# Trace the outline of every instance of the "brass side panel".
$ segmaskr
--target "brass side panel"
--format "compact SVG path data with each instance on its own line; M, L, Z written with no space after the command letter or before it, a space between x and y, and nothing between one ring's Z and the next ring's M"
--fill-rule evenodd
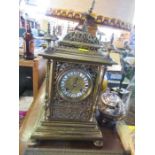
M96 80L94 91L93 98L93 104L91 108L92 113L91 118L92 121L95 117L96 109L97 105L101 90L102 83L104 79L105 72L105 68L102 64L101 66L98 66L98 74Z

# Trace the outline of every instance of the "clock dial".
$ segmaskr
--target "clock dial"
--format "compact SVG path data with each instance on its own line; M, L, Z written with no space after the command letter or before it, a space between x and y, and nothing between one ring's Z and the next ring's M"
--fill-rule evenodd
M86 72L80 69L71 69L64 72L58 77L57 88L59 93L62 98L68 101L70 101L75 102L80 101L86 98L91 93L93 85L92 84L92 80L90 75Z

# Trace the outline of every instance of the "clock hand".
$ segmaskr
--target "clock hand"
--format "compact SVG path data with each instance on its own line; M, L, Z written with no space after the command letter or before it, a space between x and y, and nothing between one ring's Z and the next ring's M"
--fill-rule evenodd
M78 77L76 77L73 83L73 87L77 86Z
M70 91L73 92L74 89L76 88L78 83L77 83L79 78L77 76L76 79L75 77Z

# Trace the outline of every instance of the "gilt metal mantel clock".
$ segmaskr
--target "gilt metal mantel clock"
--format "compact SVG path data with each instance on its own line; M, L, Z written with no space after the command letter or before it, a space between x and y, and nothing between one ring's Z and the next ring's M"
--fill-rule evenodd
M39 140L47 140L84 141L91 141L95 142L94 144L98 145L97 141L98 142L102 142L103 137L102 133L97 125L97 122L95 118L96 109L101 90L101 87L103 80L105 72L105 66L114 64L108 56L106 58L100 51L100 47L98 39L93 35L85 31L75 31L67 34L62 41L60 41L58 45L53 48L48 48L44 53L40 55L47 59L46 87L45 104L44 115L38 124L36 128L31 137L32 139Z
M94 141L102 140L102 134L100 130L97 125L95 118L95 113L98 100L101 90L101 84L103 80L106 65L112 65L112 61L107 57L105 58L102 54L97 51L100 47L97 38L87 32L74 31L70 33L65 37L63 41L60 41L57 47L47 49L42 55L47 61L46 89L44 117L41 120L31 138L39 140L85 140L96 142Z

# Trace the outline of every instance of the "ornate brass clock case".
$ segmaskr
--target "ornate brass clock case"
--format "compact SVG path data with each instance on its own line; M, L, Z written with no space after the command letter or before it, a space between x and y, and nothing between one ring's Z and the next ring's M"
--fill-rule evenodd
M46 87L46 93L44 105L45 104L44 115L38 124L34 132L31 137L32 139L41 140L64 140L75 141L80 140L91 141L95 142L103 139L103 135L97 125L95 118L95 114L97 105L101 90L101 84L103 80L105 71L105 66L114 64L109 58L104 56L97 51L100 47L99 43L96 37L86 32L75 31L74 33L70 33L61 41L57 47L47 49L44 53L40 55L47 59Z

